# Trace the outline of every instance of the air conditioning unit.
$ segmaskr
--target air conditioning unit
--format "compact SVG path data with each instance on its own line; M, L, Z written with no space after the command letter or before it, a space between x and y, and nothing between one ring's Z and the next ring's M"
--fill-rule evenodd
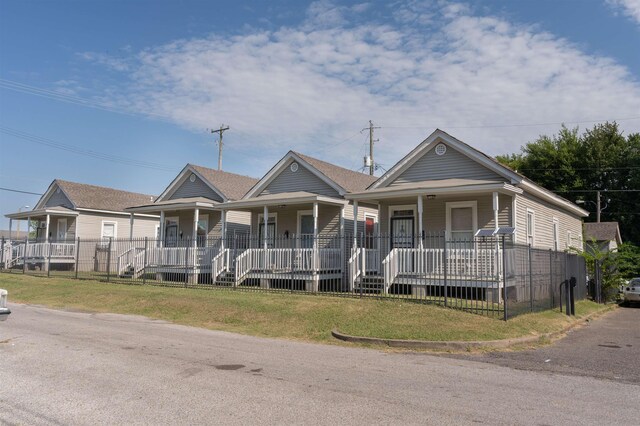
M40 222L39 224L39 228L46 229L46 222Z

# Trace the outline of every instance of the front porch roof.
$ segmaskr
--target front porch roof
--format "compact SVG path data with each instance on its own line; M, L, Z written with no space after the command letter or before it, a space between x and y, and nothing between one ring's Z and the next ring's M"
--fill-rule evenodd
M158 213L162 211L173 210L190 210L198 208L199 209L215 209L220 207L221 203L204 197L195 197L191 198L183 198L161 201L145 205L136 206L125 209L126 212L133 213Z
M230 210L247 209L268 206L290 205L312 203L328 204L332 205L341 206L348 204L347 200L325 196L303 191L296 192L289 192L265 195L257 197L248 198L241 200L224 203L223 207Z
M49 215L64 216L77 216L80 214L78 212L64 207L59 206L55 207L44 208L27 211L18 212L7 214L4 216L11 219L34 219L38 217Z
M368 200L375 201L400 197L411 196L443 194L450 195L466 193L495 192L510 194L521 194L523 190L505 182L497 181L462 179L445 179L441 180L422 181L395 186L369 190L345 195L345 198L352 200Z

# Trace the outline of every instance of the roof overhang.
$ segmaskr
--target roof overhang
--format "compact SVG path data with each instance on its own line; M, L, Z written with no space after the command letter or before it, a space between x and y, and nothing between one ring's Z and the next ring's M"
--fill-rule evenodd
M39 209L6 214L5 217L12 219L32 219L41 216L51 215L60 216L78 216L79 212L73 210L67 209L62 210L55 208L45 208Z
M132 207L125 209L126 212L133 213L154 213L158 214L163 211L188 210L201 209L216 210L221 208L221 204L217 202L211 201L194 200L192 201L179 201L170 201L162 202L146 205Z
M553 193L543 189L539 186L524 179L519 185L521 187L528 193L533 195L543 200L563 208L581 217L589 217L589 212L581 208L575 204Z
M46 202L52 195L55 188L57 187L65 196L72 204L74 208L78 206L76 204L58 183L57 180L59 179L54 179L49 186L47 190L39 200L34 209L34 210L41 210Z
M234 201L227 202L220 206L222 209L229 210L249 209L267 206L282 206L315 203L342 206L349 204L347 200L309 193L285 193L283 194L275 194L267 196L250 198Z
M227 197L217 188L198 171L190 164L187 164L160 195L158 196L156 201L162 201L166 198L171 196L180 185L186 181L190 175L190 172L194 174L201 180L212 190L220 196L222 200L226 201Z
M451 195L475 193L497 192L511 195L514 194L521 194L523 190L505 182L452 185L444 186L440 185L436 186L427 181L423 181L418 185L399 186L370 190L356 193L346 194L345 198L352 200L376 202L382 200L414 196L435 195Z

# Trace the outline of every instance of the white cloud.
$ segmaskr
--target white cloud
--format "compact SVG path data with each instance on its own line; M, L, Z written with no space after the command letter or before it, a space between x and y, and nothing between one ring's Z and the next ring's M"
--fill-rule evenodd
M418 2L393 7L394 19L385 24L361 19L361 6L347 8L324 1L310 6L305 23L269 31L253 31L234 36L212 35L205 38L181 40L148 49L116 63L129 78L127 86L114 88L108 101L147 114L165 115L181 126L198 131L222 123L230 123L237 138L234 148L254 153L257 146L266 150L260 161L271 162L291 148L314 154L348 167L360 164L363 138L359 136L337 144L358 131L370 119L384 128L378 131L377 157L388 167L438 127L491 154L517 151L520 145L542 133L556 132L560 125L503 127L499 125L623 118L640 115L640 85L624 67L607 58L587 54L566 40L491 16L477 16L465 5L441 3L434 7ZM640 120L620 122L625 131L640 131ZM99 62L113 65L100 56Z
M640 24L640 0L606 0L606 3L613 7L614 9L619 10L625 15L633 20L638 24Z

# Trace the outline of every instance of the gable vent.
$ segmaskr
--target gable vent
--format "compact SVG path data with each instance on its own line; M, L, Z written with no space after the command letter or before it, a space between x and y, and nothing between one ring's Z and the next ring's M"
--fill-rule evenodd
M196 175L195 174L191 174L189 178L190 182L193 182L191 183L195 182L196 178Z
M437 155L441 156L445 154L447 149L446 145L441 143L435 147L435 151Z
M297 172L299 167L298 163L297 162L293 162L290 166L290 170L293 172Z

